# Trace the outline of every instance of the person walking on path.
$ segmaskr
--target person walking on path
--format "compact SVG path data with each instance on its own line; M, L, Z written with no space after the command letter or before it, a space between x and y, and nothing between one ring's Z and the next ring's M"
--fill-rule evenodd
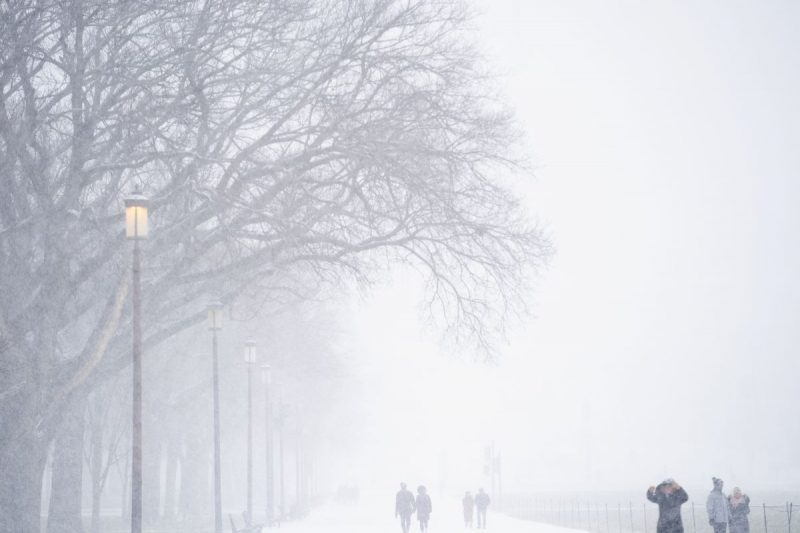
M749 520L748 516L750 512L750 497L743 493L739 487L735 487L732 494L729 498L730 524L730 533L749 533Z
M410 528L411 516L416 511L416 506L414 496L407 488L406 483L401 483L401 487L396 496L395 517L400 517L401 522L401 526L403 533L408 533Z
M472 528L473 524L473 516L475 504L475 500L468 490L462 500L463 512L465 527Z
M723 485L723 480L713 477L713 488L707 497L706 507L709 520L709 524L713 527L715 533L726 533L728 524L730 520L730 513L728 500L722 491Z
M652 502L658 504L659 508L659 515L657 527L657 533L684 533L683 525L681 515L680 506L688 500L688 496L684 489L677 483L673 479L669 478L654 487L650 486L647 492L647 499Z
M430 514L432 513L432 502L430 497L427 493L427 489L423 486L419 486L417 491L418 493L416 499L416 507L417 517L420 523L420 530L423 532L428 530L428 522L430 518Z
M489 495L485 492L483 488L479 488L478 492L475 497L475 505L477 509L477 514L478 528L486 529L486 517L487 509L491 501Z

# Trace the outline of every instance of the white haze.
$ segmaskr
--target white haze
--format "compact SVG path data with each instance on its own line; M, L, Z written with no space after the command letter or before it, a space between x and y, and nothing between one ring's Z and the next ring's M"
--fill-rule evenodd
M687 2L482 0L476 3L481 42L527 132L536 177L522 189L532 209L546 225L558 251L530 298L535 318L516 326L497 366L488 368L455 358L419 329L416 285L401 275L366 299L351 303L353 320L343 333L353 360L360 364L362 410L352 432L363 441L337 471L346 479L382 486L404 479L455 492L489 483L481 474L483 446L494 441L503 454L506 490L639 490L669 475L689 486L706 487L712 474L751 489L787 489L800 484L800 468L795 451L800 432L800 389L797 385L800 305L800 216L796 207L800 198L800 59L797 32L800 4L789 2Z
M281 515L301 506L302 482L311 482L314 495L327 496L346 484L379 493L392 520L392 493L400 482L427 485L437 500L492 486L484 471L484 449L493 443L502 458L503 487L507 493L586 492L593 503L606 491L639 493L667 476L679 480L697 502L715 475L753 495L754 502L781 503L766 491L799 491L800 474L796 443L800 440L800 235L800 36L800 1L473 0L475 39L497 79L501 100L513 104L535 175L514 187L554 244L555 253L526 300L533 315L509 324L508 342L498 346L493 363L476 362L474 353L439 342L442 331L422 320L423 282L402 268L385 269L385 279L361 294L347 285L327 300L292 305L252 320L251 302L228 304L225 328L219 333L221 400L222 499L225 512L240 513L246 503L247 369L241 357L245 338L257 341L260 360L273 365L273 388L254 383L254 497L259 514L266 503L266 435L280 436L270 449L285 486L273 502ZM149 490L145 510L179 511L187 524L208 522L212 507L211 336L200 323L153 349L145 348L144 419L145 486L157 486L164 478L163 495ZM106 436L129 444L130 378L127 369L91 398L98 405L113 396ZM102 501L105 514L123 515L130 469L118 461ZM45 473L42 516L49 515L53 454ZM82 469L84 512L91 504L89 467ZM162 439L183 446L180 462L159 446Z

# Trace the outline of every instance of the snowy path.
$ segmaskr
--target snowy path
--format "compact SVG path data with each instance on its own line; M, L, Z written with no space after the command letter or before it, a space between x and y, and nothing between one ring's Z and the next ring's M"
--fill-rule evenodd
M378 498L368 498L366 502L355 505L325 505L317 509L307 518L301 522L284 524L279 530L292 533L401 533L399 522L393 518L393 496L387 496L376 503ZM568 533L577 531L550 525L521 521L490 512L487 521L486 533ZM477 529L465 530L461 515L461 510L459 501L440 501L434 501L434 509L429 526L430 533L454 533L462 531L482 531ZM412 521L411 533L419 533L418 522Z

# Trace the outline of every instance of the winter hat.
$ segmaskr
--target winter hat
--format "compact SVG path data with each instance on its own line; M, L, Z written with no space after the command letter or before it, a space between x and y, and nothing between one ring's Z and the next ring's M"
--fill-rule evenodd
M719 478L715 477L712 477L712 480L715 488L720 487L723 485L723 480Z

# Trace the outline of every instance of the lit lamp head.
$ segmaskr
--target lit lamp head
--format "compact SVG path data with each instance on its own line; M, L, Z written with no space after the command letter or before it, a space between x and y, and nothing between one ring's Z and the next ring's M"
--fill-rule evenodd
M147 237L148 233L148 200L138 190L133 193L124 200L125 208L126 230L126 237L129 239L142 239Z
M244 359L247 364L253 364L257 362L256 342L252 340L245 341Z
M218 331L222 329L222 318L223 304L220 302L213 302L207 306L208 322L208 329L214 331Z
M267 364L263 364L261 367L261 372L262 380L263 384L268 385L272 385L272 377L271 366Z

